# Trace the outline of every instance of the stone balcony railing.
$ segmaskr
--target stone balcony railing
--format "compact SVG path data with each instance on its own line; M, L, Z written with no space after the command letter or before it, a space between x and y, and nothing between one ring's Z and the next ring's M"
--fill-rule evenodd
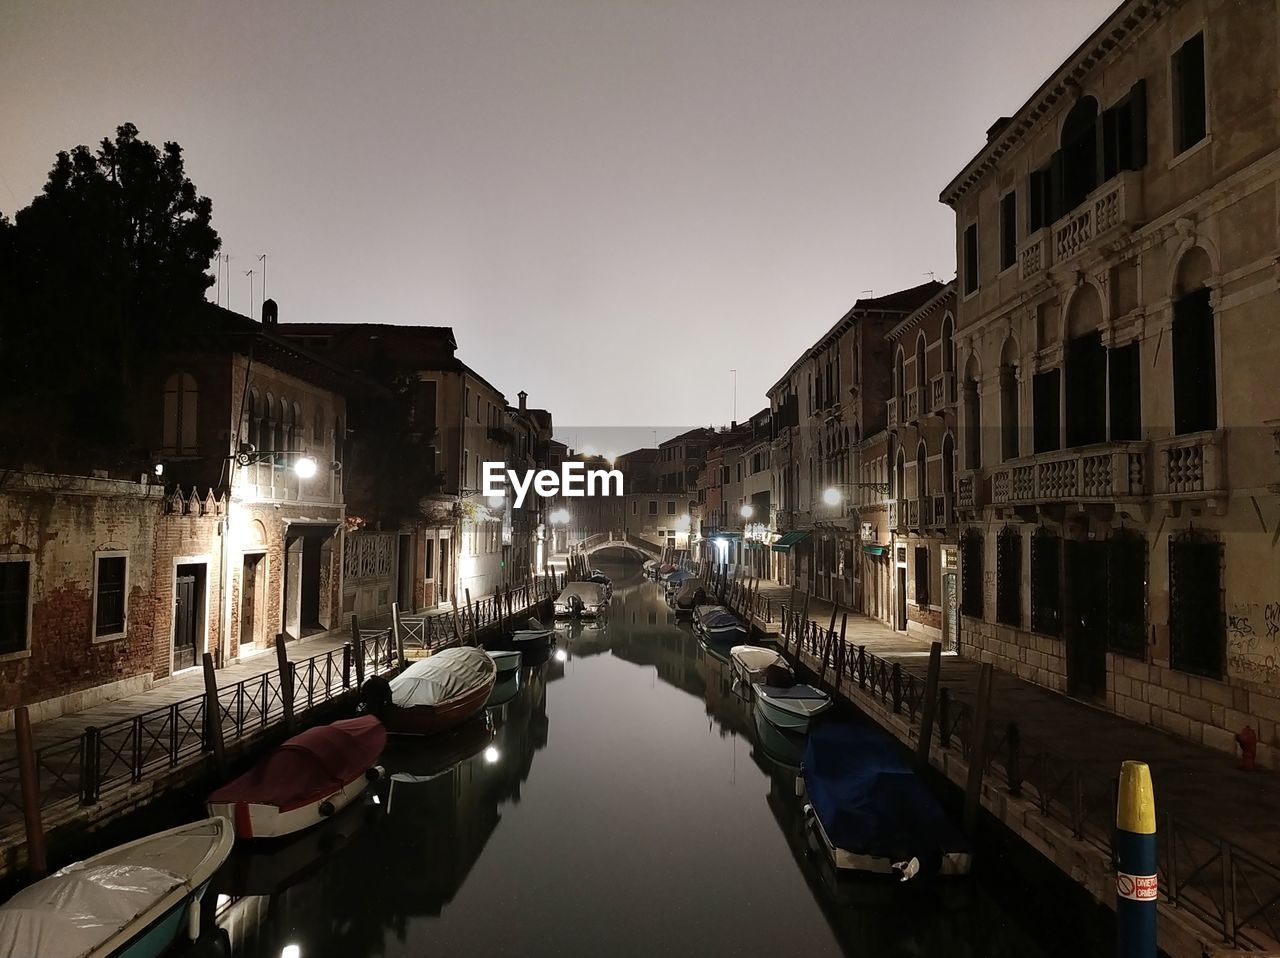
M1070 259L1090 245L1115 229L1135 225L1139 222L1141 211L1141 173L1129 171L1112 178L1090 194L1084 202L1054 224L1052 249L1054 264L1060 264Z
M954 372L947 371L936 376L930 381L929 392L929 411L939 415L947 405L955 402L955 379Z
M895 428L898 424L898 403L896 398L892 398L887 401L887 424L889 428Z
M1158 440L1153 443L1155 466L1155 496L1167 498L1217 498L1226 495L1225 454L1225 434L1221 429Z
M913 388L906 392L904 399L904 403L905 409L903 419L908 422L914 422L919 419L920 411L920 390Z
M941 528L951 524L951 511L948 507L947 497L943 495L934 495L924 499L925 511L923 522L926 527L933 528Z
M959 472L956 481L956 488L955 509L972 512L982 507L985 503L983 474L981 469L975 469Z
M888 499L888 520L890 530L899 530L899 518L901 513L899 500L893 499Z
M991 498L994 505L1094 500L1111 500L1142 497L1151 493L1146 443L1136 442L1100 444L1026 457L1004 463L991 471Z
M1049 228L1042 228L1028 235L1018 252L1019 273L1021 280L1027 280L1046 269L1050 264L1050 246L1051 232Z
M919 530L921 527L920 522L921 504L921 500L917 498L910 498L902 501L905 513L905 527L912 530Z

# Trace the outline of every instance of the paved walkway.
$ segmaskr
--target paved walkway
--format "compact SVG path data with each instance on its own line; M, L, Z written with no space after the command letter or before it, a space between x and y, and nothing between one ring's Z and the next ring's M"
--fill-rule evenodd
M992 690L992 724L997 730L1016 720L1027 755L1042 750L1079 765L1082 778L1106 784L1117 775L1122 760L1138 759L1151 765L1158 812L1167 811L1280 867L1280 774L1267 770L1244 771L1234 757L1077 701L995 669ZM852 645L865 645L867 650L923 677L927 671L929 641L895 631L877 620L850 612L845 640ZM959 700L974 700L981 663L958 654L943 655L940 680ZM807 616L825 629L831 620L832 603L812 598ZM760 583L760 594L769 596L777 607L787 604L791 591L788 587Z

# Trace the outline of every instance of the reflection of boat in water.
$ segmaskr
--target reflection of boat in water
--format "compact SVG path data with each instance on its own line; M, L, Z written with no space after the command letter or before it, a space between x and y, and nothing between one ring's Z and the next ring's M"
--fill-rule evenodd
M461 726L421 744L404 740L390 744L383 760L389 774L403 773L417 776L432 776L448 770L481 752L494 738L494 726L488 715L483 714Z
M495 684L486 704L487 709L499 708L512 700L518 692L521 684L520 679L521 674L518 670L500 676L499 681Z
M901 754L899 743L877 727L830 721L811 732L803 759L803 783L810 802L811 824L837 868L897 876L904 881L920 873L946 875L968 874L972 848Z
M758 710L753 709L753 717L756 744L766 758L777 767L795 773L799 771L804 753L805 741L802 736L781 729L766 720Z

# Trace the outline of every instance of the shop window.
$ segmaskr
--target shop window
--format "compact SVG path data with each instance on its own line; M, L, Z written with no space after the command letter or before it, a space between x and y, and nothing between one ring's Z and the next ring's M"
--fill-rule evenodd
M921 608L927 608L930 603L930 549L926 546L917 546L914 551L915 567L915 596L917 605Z
M31 562L27 559L0 558L0 654L12 654L22 652L28 648Z

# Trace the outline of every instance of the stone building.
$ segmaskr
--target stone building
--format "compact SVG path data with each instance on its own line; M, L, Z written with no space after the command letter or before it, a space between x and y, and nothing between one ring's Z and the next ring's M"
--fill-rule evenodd
M990 127L986 144L943 190L940 198L955 210L958 261L956 327L960 459L956 503L961 519L961 651L989 659L1025 678L1226 751L1244 724L1260 731L1263 759L1277 764L1280 704L1280 582L1274 530L1280 522L1275 426L1280 419L1280 397L1273 385L1280 344L1270 330L1277 307L1277 204L1280 158L1274 99L1280 68L1275 5L1205 0L1124 2L1016 111Z
M889 523L894 533L893 560L894 627L931 639L944 639L944 648L954 648L958 631L958 584L953 497L956 476L955 371L955 283L950 283L889 331L894 392L887 405L892 463Z

